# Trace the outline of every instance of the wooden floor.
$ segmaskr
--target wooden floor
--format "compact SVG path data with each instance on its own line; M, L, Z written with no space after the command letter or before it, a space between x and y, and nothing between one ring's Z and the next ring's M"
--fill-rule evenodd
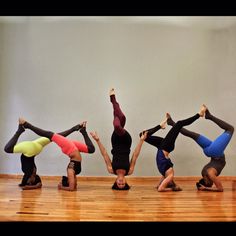
M38 221L42 222L49 221L77 221L88 222L86 221L99 222L103 221L115 222L119 221L126 222L139 222L143 221L154 222L209 222L236 222L236 190L232 190L232 184L236 177L222 177L224 188L224 192L200 192L196 190L195 183L198 178L192 177L176 177L176 181L184 190L180 192L157 192L156 185L159 177L128 177L128 182L133 187L128 191L117 191L110 189L115 177L78 177L78 190L74 192L69 192L56 189L60 177L42 177L43 185L41 189L22 191L18 186L22 176L13 176L0 175L0 221L3 222L29 221L34 222Z

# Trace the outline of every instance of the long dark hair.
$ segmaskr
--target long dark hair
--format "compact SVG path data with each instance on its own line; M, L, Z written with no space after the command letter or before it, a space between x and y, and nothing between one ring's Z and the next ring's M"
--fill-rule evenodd
M130 187L126 182L125 185L123 188L119 188L116 182L115 181L112 187L113 190L129 190L130 188Z
M62 176L62 186L67 187L69 186L68 177L66 176Z
M202 185L206 187L212 187L213 183L213 181L209 179L208 178L209 182L210 183L206 183L204 179L205 178L201 178L196 184L197 188L199 188L201 184Z

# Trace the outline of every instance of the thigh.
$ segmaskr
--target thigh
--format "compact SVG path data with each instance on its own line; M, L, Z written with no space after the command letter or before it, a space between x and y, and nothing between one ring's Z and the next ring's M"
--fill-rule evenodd
M78 150L76 146L75 145L72 140L70 140L63 136L58 134L54 134L52 137L52 141L56 143L61 149L64 154L69 155L73 152L77 150Z
M38 154L42 151L42 146L31 141L23 141L25 142L21 142L15 145L13 151L15 153L21 153L28 157L34 156Z
M232 135L228 132L224 132L224 133L217 137L211 144L207 149L208 156L209 155L213 157L218 157L223 155L224 153L224 151L231 139Z
M212 141L206 137L202 135L200 135L196 141L200 147L202 147L204 149L208 147L212 144Z

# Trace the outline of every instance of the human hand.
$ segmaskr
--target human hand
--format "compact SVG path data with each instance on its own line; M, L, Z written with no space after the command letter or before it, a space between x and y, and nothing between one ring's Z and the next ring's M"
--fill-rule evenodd
M145 140L147 137L147 135L148 131L143 131L141 137L140 138L141 140Z
M92 132L90 132L90 134L94 140L98 142L99 141L99 137L96 131Z
M62 183L61 181L58 185L58 188L59 190L62 189Z
M134 169L134 167L130 167L128 174L129 175L131 175L133 173Z
M19 124L23 125L26 121L24 118L20 117L19 120Z

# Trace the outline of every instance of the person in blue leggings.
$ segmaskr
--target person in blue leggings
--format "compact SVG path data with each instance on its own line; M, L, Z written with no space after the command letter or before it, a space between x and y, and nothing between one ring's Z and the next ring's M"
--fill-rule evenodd
M202 177L196 184L198 190L205 191L214 191L223 192L223 186L219 178L219 176L226 164L224 151L229 143L231 139L234 132L234 128L233 126L218 118L211 114L208 107L205 113L205 118L212 121L225 131L220 135L213 141L209 139L201 134L190 131L184 128L181 129L180 132L182 134L193 139L202 149L206 157L210 157L210 160L203 168L201 172ZM175 123L169 114L168 115L167 124L172 126L176 124ZM213 184L215 185L213 188Z
M204 116L206 110L206 106L202 105L199 112L193 116L183 120L180 120L174 124L167 134L165 138L153 135L157 131L165 128L168 118L166 113L166 119L158 125L150 129L146 130L147 134L145 141L146 142L156 147L157 148L156 161L157 167L162 177L157 189L159 192L170 191L181 191L182 189L175 185L174 181L174 173L173 164L168 154L174 150L175 146L175 142L179 134L182 127L186 126L191 124L199 118ZM144 131L139 134L141 136Z

